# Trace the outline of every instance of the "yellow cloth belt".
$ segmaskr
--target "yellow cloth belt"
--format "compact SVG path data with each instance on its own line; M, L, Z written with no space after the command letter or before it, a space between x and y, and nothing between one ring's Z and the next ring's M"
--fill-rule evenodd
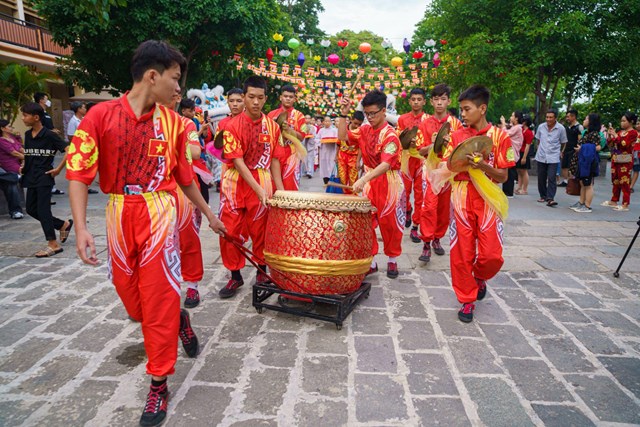
M478 192L484 200L498 215L503 221L507 219L508 215L508 199L500 187L486 176L483 172L478 169L469 168L468 172L472 182Z
M344 276L368 273L373 257L354 260L321 260L296 257L275 254L264 251L265 262L271 267L276 270L293 273L320 276Z
M401 153L401 170L405 175L409 176L408 164L410 156L411 157L422 159L424 159L424 157L420 155L418 150L412 147L407 150L403 149Z

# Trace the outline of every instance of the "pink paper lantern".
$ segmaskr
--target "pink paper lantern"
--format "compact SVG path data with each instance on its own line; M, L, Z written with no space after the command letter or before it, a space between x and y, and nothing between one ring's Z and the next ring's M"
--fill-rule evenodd
M327 58L327 60L330 64L335 65L340 61L340 57L336 54L330 54Z

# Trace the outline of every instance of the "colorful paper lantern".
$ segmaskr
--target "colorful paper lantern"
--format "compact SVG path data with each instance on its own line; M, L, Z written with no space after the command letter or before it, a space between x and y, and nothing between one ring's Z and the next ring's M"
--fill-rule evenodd
M341 49L343 49L347 47L349 43L347 40L342 40L342 39L338 41L337 44Z
M327 61L333 65L335 65L340 61L340 57L336 54L331 54L327 57Z
M411 46L409 42L406 38L404 38L403 43L403 48L405 52L406 53L408 54L410 50L410 46Z
M391 41L389 39L385 38L381 44L381 45L385 50L390 48L392 45Z
M442 46L443 44L443 46L447 44L448 43L446 39L441 39L440 42Z
M297 60L298 64L302 67L304 64L306 59L305 56L303 52L300 52L297 58Z
M325 39L320 42L321 46L325 48L329 47L331 44L330 40Z
M277 33L274 33L272 37L275 42L280 42L284 39L283 35L276 32Z
M359 45L359 49L361 53L366 54L370 52L371 50L371 45L368 43L364 42Z
M292 39L289 39L287 44L290 49L295 49L300 46L300 42L299 40L295 38L290 38Z
M306 40L306 44L310 46L314 44L315 42L313 38L310 38Z
M429 39L425 41L425 46L429 48L430 48L434 47L436 43L435 40L431 39Z
M404 89L400 94L400 95L402 98L406 98L407 97L407 93Z
M280 56L281 56L285 58L289 56L290 56L291 52L289 50L283 49L279 51Z
M403 62L402 58L396 56L391 59L391 65L395 67L400 67L403 63Z
M358 58L358 54L354 54L356 53L350 55L350 59L353 61L356 61Z
M441 60L438 52L436 52L433 58L433 64L435 68L439 67Z
M412 56L414 59L419 60L423 58L424 57L424 53L420 51L415 51Z
M273 50L270 48L268 48L266 52L266 57L269 62L271 62L272 58L273 58L274 54Z

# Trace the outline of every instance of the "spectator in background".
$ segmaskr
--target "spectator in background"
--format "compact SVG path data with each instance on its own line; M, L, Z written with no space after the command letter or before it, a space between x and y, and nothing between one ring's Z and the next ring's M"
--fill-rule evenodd
M537 129L535 136L539 143L535 159L537 163L538 179L538 188L540 197L537 202L544 203L545 201L548 207L555 207L558 203L554 200L556 193L556 177L560 163L564 146L567 142L566 128L557 122L557 111L553 109L549 109L546 114L545 119L545 123L540 124Z
M510 117L508 125L504 116L501 116L501 121L500 128L506 131L507 134L511 140L512 147L516 157L515 161L517 165L521 149L523 145L523 129L522 125L523 121L523 114L518 111L514 111ZM507 181L503 183L502 187L503 191L508 198L514 198L514 187L517 174L516 168L515 166L508 169L508 174Z
M562 181L557 185L560 187L567 187L567 180L570 178L569 173L569 167L573 157L577 152L575 149L578 144L584 130L584 127L579 123L577 118L578 114L577 110L573 109L568 109L565 120L566 124L567 143L566 143L562 154L561 167L561 177Z
M599 161L599 157L598 153L601 148L600 141L601 137L599 131L601 125L599 114L592 113L586 116L583 124L586 129L575 149L574 160L571 164L569 172L577 178L580 182L580 200L569 208L579 213L588 213L592 212L591 206L594 194L593 185L593 178L598 175Z
M41 123L43 127L52 131L60 136L62 135L60 131L55 128L51 116L47 112L47 108L50 108L52 104L47 94L43 92L36 92L34 95L34 101L41 106L44 112L44 115ZM52 190L52 194L59 195L65 194L65 192L56 188L55 181L54 179ZM52 206L57 202L51 201Z
M530 116L523 116L523 142L519 153L520 157L516 164L516 166L518 177L518 188L515 190L515 194L522 195L528 195L529 174L528 172L531 168L531 147L534 137L533 131L531 129L532 122Z
M311 179L314 173L314 162L316 154L316 139L317 129L314 120L308 113L305 117L307 125L307 135L304 141L304 145L307 151L307 155L306 159L302 162L302 174Z
M633 148L633 172L630 187L630 192L634 194L634 186L637 180L640 173L640 124L640 120L638 120L635 127L637 132L639 133L639 136Z
M638 132L634 129L637 121L637 116L630 112L626 112L621 118L621 130L617 133L610 123L608 131L608 142L611 149L612 156L611 169L611 177L613 186L611 200L602 204L604 206L611 206L614 210L621 211L628 211L630 202L630 187L631 175L633 164L633 150L638 138ZM618 205L621 191L622 193L622 204Z
M22 219L24 216L21 206L21 202L18 185L20 170L24 160L24 151L21 141L16 135L14 130L10 125L8 120L0 119L0 188L3 192L7 201L10 215L12 219Z

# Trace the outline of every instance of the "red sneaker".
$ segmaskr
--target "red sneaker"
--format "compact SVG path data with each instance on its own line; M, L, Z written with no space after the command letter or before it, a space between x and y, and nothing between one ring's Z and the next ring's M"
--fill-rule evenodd
M484 280L479 279L475 278L476 282L478 286L477 300L479 301L483 299L486 295L487 289L487 282Z
M458 318L463 322L468 323L472 321L473 319L473 312L476 306L472 303L464 303L458 313Z
M398 270L397 263L393 262L388 262L387 273L387 277L392 278L397 278L399 274Z
M184 302L184 306L187 308L194 308L198 306L200 302L200 298L199 293L197 289L189 288L187 288L186 297Z
M156 426L162 423L166 416L169 392L166 383L158 387L151 386L150 390L148 394L143 413L140 419L140 426Z
M412 242L416 243L420 243L422 241L420 238L417 227L412 227L410 234L410 238Z
M445 251L441 244L439 239L434 239L431 244L432 247L435 254L441 256L445 254Z
M366 273L365 277L371 274L379 272L378 271L378 267L376 263L375 267L370 267L369 271Z
M256 277L256 284L259 285L264 285L270 283L271 283L271 281L266 274L260 271L258 271Z
M230 279L226 286L219 291L219 296L224 299L227 298L233 297L236 293L238 288L244 284L243 280L237 281L233 279Z

